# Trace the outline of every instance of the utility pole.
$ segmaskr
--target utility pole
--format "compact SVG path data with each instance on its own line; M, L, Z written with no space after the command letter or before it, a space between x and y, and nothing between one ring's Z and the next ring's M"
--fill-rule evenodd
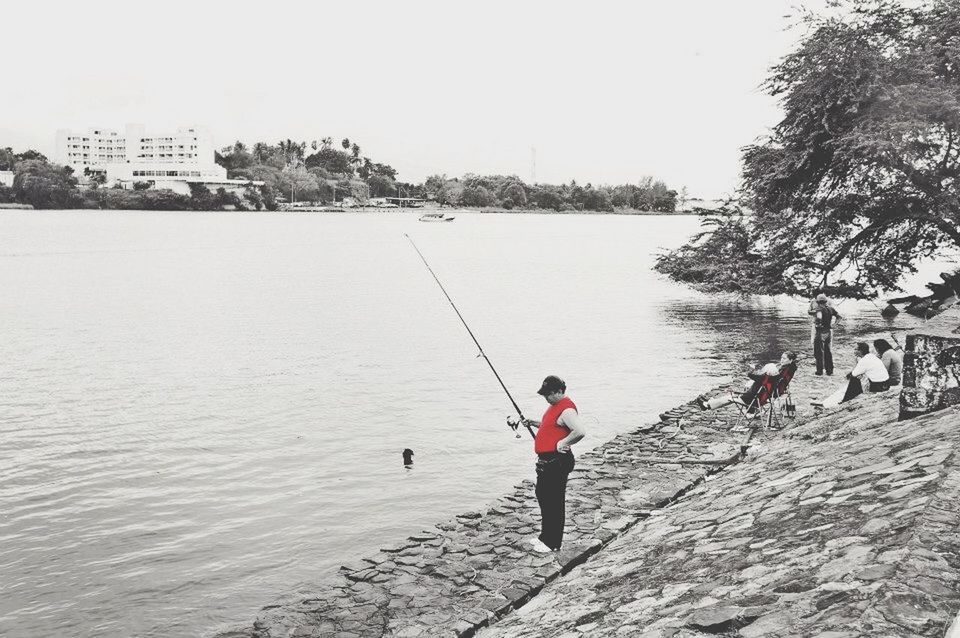
M531 146L531 170L530 174L531 184L536 184L536 148Z

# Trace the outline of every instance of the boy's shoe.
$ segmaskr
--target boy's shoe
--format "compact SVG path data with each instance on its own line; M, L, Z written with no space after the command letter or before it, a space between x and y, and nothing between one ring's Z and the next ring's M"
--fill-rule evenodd
M533 550L539 553L549 553L553 551L550 547L544 544L537 536L528 540L532 546Z

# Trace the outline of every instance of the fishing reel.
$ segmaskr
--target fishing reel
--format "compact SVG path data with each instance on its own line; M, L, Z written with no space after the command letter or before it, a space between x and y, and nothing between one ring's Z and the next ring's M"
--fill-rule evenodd
M522 422L520 418L517 418L514 422L509 415L506 418L506 425L515 432L515 437L518 439L522 438L518 431L520 426Z

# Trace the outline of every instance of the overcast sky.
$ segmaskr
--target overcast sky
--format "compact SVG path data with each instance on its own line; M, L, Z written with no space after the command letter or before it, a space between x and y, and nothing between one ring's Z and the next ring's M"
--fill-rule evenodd
M52 152L57 127L122 126L137 121L153 130L193 123L209 126L219 147L240 138L246 142L350 137L374 160L393 164L404 181L419 181L429 174L500 173L531 177L531 148L536 147L536 179L543 182L624 183L652 174L695 196L717 197L735 189L739 172L739 148L763 135L778 119L778 105L758 89L769 67L792 48L801 32L792 29L795 2L787 0L671 0L620 2L427 2L219 2L167 0L160 3L90 1L74 3L33 1L4 5L4 49L8 54L0 72L0 145Z

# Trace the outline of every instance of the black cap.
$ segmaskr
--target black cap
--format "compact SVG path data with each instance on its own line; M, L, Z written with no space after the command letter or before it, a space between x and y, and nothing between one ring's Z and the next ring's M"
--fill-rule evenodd
M565 392L566 386L565 382L557 376L551 375L544 379L540 389L536 393L545 396L555 392Z

